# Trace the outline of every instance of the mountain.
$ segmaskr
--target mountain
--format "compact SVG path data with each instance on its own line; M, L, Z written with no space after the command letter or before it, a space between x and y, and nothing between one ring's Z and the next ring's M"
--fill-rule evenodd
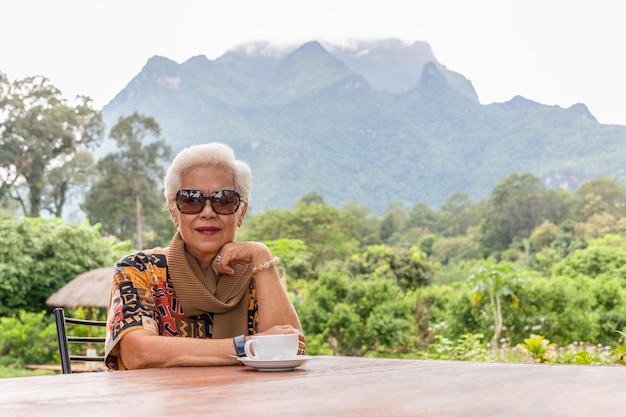
M379 215L393 202L405 202L409 207L418 202L437 208L454 193L463 191L475 199L487 197L497 183L510 174L531 172L554 186L574 188L585 180L604 175L623 181L626 177L623 161L626 156L626 126L600 125L583 103L566 108L544 105L518 96L505 103L481 104L470 81L439 63L426 42L404 43L398 40L358 41L348 45L333 45L314 41L281 49L264 42L239 45L213 61L198 55L181 64L160 56L151 57L138 75L101 110L108 128L120 118L135 111L156 118L165 138L175 151L192 144L219 140L232 146L239 157L249 162L253 171L252 212L275 207L291 207L308 192L319 192L327 203L338 206L353 200L366 205ZM102 154L112 147L110 143L99 150Z

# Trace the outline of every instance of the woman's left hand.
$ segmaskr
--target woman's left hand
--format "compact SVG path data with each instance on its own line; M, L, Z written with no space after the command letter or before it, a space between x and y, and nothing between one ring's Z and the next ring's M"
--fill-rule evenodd
M303 332L299 329L287 324L283 325L275 325L264 331L256 333L256 335L266 335L285 334L289 334L293 333L298 334L299 340L298 355L302 355L306 354L306 341Z

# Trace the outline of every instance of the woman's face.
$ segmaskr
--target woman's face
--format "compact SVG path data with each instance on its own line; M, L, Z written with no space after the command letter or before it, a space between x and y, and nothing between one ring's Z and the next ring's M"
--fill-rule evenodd
M188 252L196 258L203 269L210 267L210 263L224 244L234 241L237 228L242 224L244 216L247 210L247 203L242 201L236 213L228 215L219 215L214 212L209 201L207 201L201 213L193 214L184 214L179 211L174 201L169 204L170 214L186 246ZM234 189L233 174L218 167L195 167L182 177L181 188L200 190L208 195L217 190Z

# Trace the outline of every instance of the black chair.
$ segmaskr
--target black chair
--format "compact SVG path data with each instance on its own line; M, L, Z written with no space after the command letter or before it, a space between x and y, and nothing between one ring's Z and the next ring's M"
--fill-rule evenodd
M67 336L67 325L81 325L90 327L106 327L106 321L98 321L65 317L63 308L56 308L54 310L61 361L61 365L63 374L68 374L72 372L71 362L75 361L90 362L99 362L104 363L104 356L80 355L71 355L69 351L69 343L103 344L106 339L103 337L91 336L91 332L86 336L82 337L76 336Z

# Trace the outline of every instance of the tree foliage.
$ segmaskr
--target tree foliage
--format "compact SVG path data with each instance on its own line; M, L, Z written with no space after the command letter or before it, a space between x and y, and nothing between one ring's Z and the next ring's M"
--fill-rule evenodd
M540 332L555 342L567 343L585 339L608 344L625 325L626 309L624 301L624 234L606 235L599 239L577 237L576 230L593 227L595 215L613 216L617 225L621 220L608 212L609 204L599 204L607 211L597 210L591 218L585 213L584 195L546 189L531 176L519 176L503 182L505 189L494 193L493 199L474 203L460 195L454 196L438 213L417 203L406 216L400 203L388 212L387 220L372 221L353 207L345 210L353 215L357 245L343 245L340 239L351 240L343 229L335 228L334 242L351 250L349 257L325 258L315 254L317 262L306 266L317 273L307 275L306 285L299 285L299 311L303 315L314 351L373 354L377 350L355 336L357 330L365 332L366 321L352 297L363 297L362 288L384 279L400 289L403 302L410 304L410 293L415 292L410 315L402 316L406 326L414 332L409 346L441 340L460 340L470 334L492 334L490 346L496 347L505 340L512 345L523 342L533 332ZM266 232L272 237L291 229L309 247L309 232L304 228L292 228L291 215L304 213L298 205L293 211L277 210L249 216L248 221L262 241ZM489 218L499 206L503 237L499 236ZM334 219L317 216L316 225L320 231L337 224ZM488 237L502 243L497 251L490 251L485 245ZM526 209L506 214L504 207L517 203ZM619 186L601 181L602 189L617 190ZM529 211L539 202L543 207L537 214ZM371 239L376 223L380 239ZM607 192L599 192L595 198L601 202ZM389 243L381 244L382 236L387 236ZM312 205L328 209L316 200ZM487 262L485 253L493 255Z
M492 350L496 350L504 326L502 308L502 304L505 300L505 298L510 300L511 304L515 307L519 306L519 298L515 291L520 285L521 279L514 267L509 263L503 263L495 265L488 262L485 265L478 267L476 271L467 278L472 287L472 304L475 305L479 304L482 298L486 298L490 316L493 320L493 335L491 339L491 346Z
M293 280L302 279L310 279L315 275L310 261L311 253L304 241L299 239L283 239L285 238L271 241L265 241L272 254L280 258L280 263L279 269L286 278L286 280L290 278Z
M615 217L623 217L626 213L626 192L622 186L614 179L610 179L605 177L600 177L583 183L575 192L583 200L582 214L587 218L595 214L606 212Z
M317 199L300 201L293 210L279 209L267 209L263 213L247 217L245 229L240 233L240 238L244 240L276 240L281 238L298 239L305 242L311 253L311 262L313 267L334 259L344 259L352 253L358 246L355 216L350 212L324 204Z
M484 209L485 202L474 203L466 193L454 193L441 207L440 233L444 236L452 237L465 235L470 227L479 223Z
M587 247L575 251L555 265L552 271L556 275L562 275L577 279L585 277L596 279L607 279L616 278L621 279L626 287L626 241L623 237L609 234L601 238L591 240Z
M511 243L501 254L507 257L485 261L481 227L488 213L465 223L467 227L450 228L452 218L466 218L449 213L471 213L489 201L476 203L460 197L452 199L442 213L432 211L427 217L431 220L414 227L408 214L404 225L391 233L401 245L384 244L370 236L380 232L383 221L368 217L367 210L353 206L341 209L325 205L319 195L309 195L292 210L267 210L261 214L249 214L239 239L253 238L264 241L281 260L279 268L298 311L309 342L309 353L329 353L353 355L379 355L463 358L483 356L467 355L466 349L480 352L479 335L492 335L491 346L497 346L504 340L513 345L521 343L532 334L541 334L555 343L565 344L584 339L609 344L626 324L625 239L622 234L605 235L601 238L582 240L575 238L575 228L590 224L594 216L607 214L608 209L586 218L582 196L574 193L571 198L548 199L546 213L568 213L566 220L543 220L528 234L514 235ZM42 304L55 288L84 270L100 265L88 264L100 255L83 256L103 250L100 244L109 242L88 226L71 226L42 219L8 220L4 223L7 246L2 246L0 298L3 314L17 314L18 309ZM55 232L66 228L92 231L77 238ZM63 280L51 282L49 270L65 273ZM456 355L455 340L464 353ZM403 218L400 206L395 206L399 218ZM414 235L414 230L423 230L426 234ZM472 275L474 287L466 285ZM451 236L464 228L466 233ZM114 258L99 264L112 264ZM429 212L420 207L422 215Z
M549 215L548 195L549 191L536 177L530 174L519 175L513 174L499 183L493 191L483 224L483 244L488 252L503 251L512 243L515 237L528 238L535 227L541 224Z
M53 168L48 176L42 200L43 207L54 217L62 218L64 213L64 209L70 198L75 197L81 187L86 187L97 174L97 170L94 163L93 156L87 151L77 151L73 158L63 165Z
M59 354L55 323L51 315L46 315L45 310L37 313L20 310L13 316L0 316L0 366L19 367L29 364L36 364L59 362Z
M368 246L361 252L352 256L346 263L350 271L359 276L372 277L381 277L390 279L397 285L404 290L409 290L430 284L432 276L432 266L428 261L425 254L417 247L412 247L408 249L400 248L392 248L384 245Z
M79 151L86 149L101 139L102 125L99 113L92 108L90 98L81 96L77 97L77 104L71 105L61 96L61 92L44 77L29 77L11 82L0 72L0 199L9 196L18 202L25 216L38 217L44 208L56 215L61 211L59 204L63 203L70 186L79 180L71 180L66 177L65 188L52 187L57 195L49 195L52 181L60 179L54 175L66 165L75 160ZM64 173L68 175L72 170L67 167Z
M146 246L157 244L166 246L174 231L169 217L164 209L160 183L165 171L163 163L170 160L171 149L160 136L160 128L153 118L134 113L130 116L121 118L111 130L110 136L117 143L117 151L110 153L96 164L101 175L89 191L82 206L92 222L100 222L103 226L103 232L125 239L134 239L138 248L144 248L144 237L147 237Z
M14 314L21 309L32 312L37 312L50 309L44 303L50 295L74 278L85 271L112 264L119 255L114 250L114 245L117 241L113 239L104 239L99 232L99 226L91 226L87 224L78 225L55 219L31 218L0 220L0 233L3 237L0 247L0 316Z
M326 350L339 355L363 355L369 352L390 353L403 351L415 343L416 334L411 317L413 306L412 297L407 297L401 289L393 280L381 277L371 277L367 279L361 279L341 269L332 269L322 273L318 280L311 282L298 308L304 331L319 345L318 350L322 353Z

